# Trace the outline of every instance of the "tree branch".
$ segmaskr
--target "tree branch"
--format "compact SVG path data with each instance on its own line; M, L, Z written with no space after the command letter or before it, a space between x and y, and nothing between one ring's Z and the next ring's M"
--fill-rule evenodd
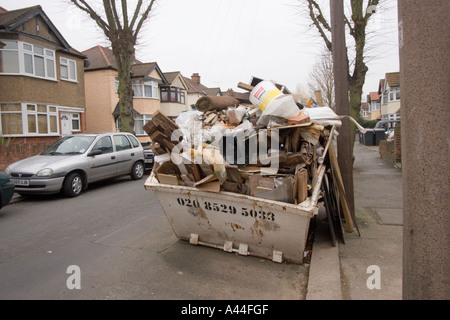
M331 32L331 28L330 26L323 15L319 5L318 5L316 1L312 0L307 0L308 4L310 18L312 19L314 25L315 25L324 41L329 51L332 51L332 43L327 36L324 30L324 29L330 32ZM318 15L315 14L314 9L315 7L318 11Z
M121 30L120 22L115 18L112 7L115 6L114 0L103 0L103 4L107 20L108 20L109 28L110 26L111 31Z
M125 29L128 28L128 17L127 6L127 2L126 0L122 0L121 2L122 8L123 20L123 24Z
M71 0L72 3L77 7L88 14L97 24L100 28L104 31L105 35L108 35L110 31L110 27L109 26L86 2L85 0Z
M151 0L151 1L144 13L142 15L140 20L139 21L135 31L133 35L133 36L136 40L138 34L139 34L140 29L141 29L144 22L147 18L149 13L151 10L153 5L156 0Z
M142 5L142 0L139 0L136 6L136 7L132 20L130 24L130 28L133 29L134 25L135 24L140 11L140 9Z

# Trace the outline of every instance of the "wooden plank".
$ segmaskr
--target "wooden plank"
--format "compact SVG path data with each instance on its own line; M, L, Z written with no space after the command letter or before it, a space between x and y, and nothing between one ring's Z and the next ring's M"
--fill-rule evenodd
M254 88L254 86L249 85L242 82L239 82L238 84L238 88L240 88L248 91L252 91Z
M348 205L345 193L344 185L342 179L336 154L334 148L334 144L330 142L328 153L330 159L330 163L334 173L338 189L341 205L343 209L347 227L347 231L351 234L354 230L353 218Z

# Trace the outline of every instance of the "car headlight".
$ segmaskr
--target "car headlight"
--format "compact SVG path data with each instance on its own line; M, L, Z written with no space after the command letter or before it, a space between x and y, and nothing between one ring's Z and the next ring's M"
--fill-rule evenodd
M47 168L40 170L37 174L38 177L47 177L53 175L53 170L48 168Z
M9 166L4 170L5 174L7 174L9 177L11 173L11 170Z

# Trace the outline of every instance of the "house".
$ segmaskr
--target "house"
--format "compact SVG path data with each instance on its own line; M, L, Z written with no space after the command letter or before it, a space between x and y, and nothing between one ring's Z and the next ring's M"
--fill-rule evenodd
M181 112L186 111L191 109L186 98L188 89L188 86L185 81L184 78L178 70L174 72L165 72L164 75L167 80L166 83L161 84L160 87L161 96L160 101L160 111L166 116L172 118L176 118Z
M400 72L394 72L385 74L385 79L381 79L379 83L378 94L382 95L381 96L381 120L400 120Z
M7 138L10 142L8 150L3 146L1 152L0 171L9 163L40 153L49 145L64 135L83 132L85 128L85 104L84 63L86 56L71 47L45 13L40 5L31 7L9 11L0 7L0 132L3 140Z
M184 77L184 80L188 87L187 94L187 104L190 106L194 106L198 99L203 96L210 95L221 96L222 94L220 88L209 88L201 84L201 78L199 73L193 73L191 77L192 78Z
M360 111L360 115L362 119L366 120L370 119L369 116L370 116L369 111L369 106L367 102L362 102L361 105Z
M381 119L381 95L377 92L370 92L367 96L367 115L369 120L374 120Z
M95 132L120 131L120 115L118 102L119 100L117 92L118 86L117 68L115 59L111 49L100 46L96 46L82 52L88 58L89 64L85 69L86 114L86 132ZM141 142L145 142L149 141L148 135L144 132L143 127L151 118L151 114L160 109L160 95L159 86L168 84L165 76L156 62L143 63L134 58L131 70L132 76L134 128L136 135Z

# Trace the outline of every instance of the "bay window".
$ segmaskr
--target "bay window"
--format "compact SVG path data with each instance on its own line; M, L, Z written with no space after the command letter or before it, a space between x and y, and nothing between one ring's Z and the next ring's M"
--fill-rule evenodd
M133 96L136 97L154 98L158 98L158 84L156 81L148 80L133 80L132 86L133 92Z
M45 105L41 104L21 103L0 103L0 133L3 135L58 135L58 115L56 106Z
M178 103L185 104L185 94L180 88L176 87L170 87L164 86L166 87L161 87L161 102L174 102Z
M19 41L5 40L0 40L0 74L15 74L32 76L52 80L56 80L55 67L55 51L38 46Z

